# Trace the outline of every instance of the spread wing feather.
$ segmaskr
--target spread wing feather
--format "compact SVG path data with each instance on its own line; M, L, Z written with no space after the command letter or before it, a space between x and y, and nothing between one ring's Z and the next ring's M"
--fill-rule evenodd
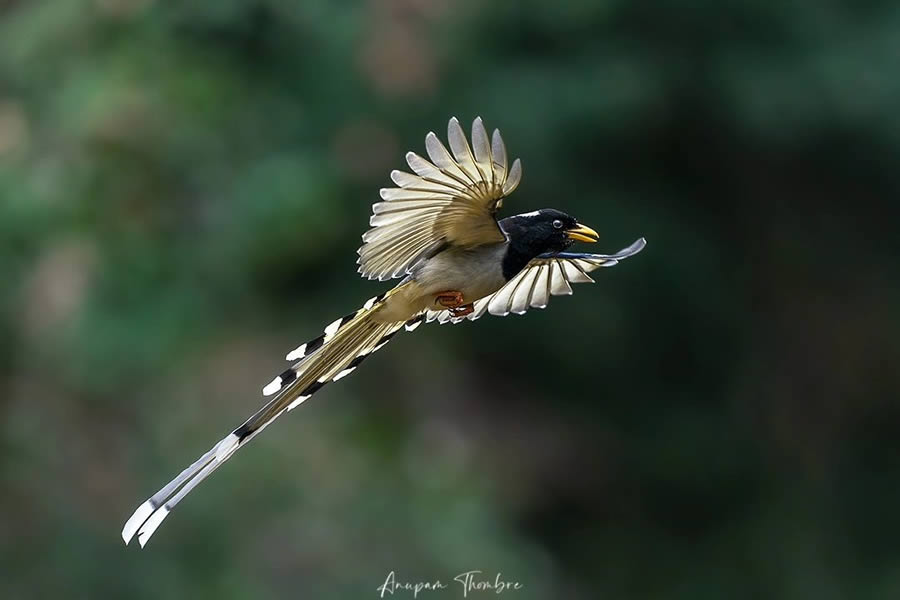
M432 131L426 137L426 149L430 161L410 151L405 157L413 173L394 170L390 177L398 187L381 189L380 194L383 201L374 204L370 224L372 228L363 235L363 244L359 250L359 272L366 278L384 280L405 275L414 264L448 243L464 246L504 241L505 237L497 224L494 214L502 203L502 199L516 188L521 178L521 163L517 158L509 169L506 150L500 133L495 129L490 139L480 117L473 122L470 145L457 119L453 117L448 124L449 151Z
M646 245L645 238L640 238L628 247L614 254L608 255L581 253L561 253L550 255L542 255L532 260L527 266L495 293L474 302L473 312L464 317L454 318L449 311L427 311L426 322L436 320L441 324L449 322L456 323L466 320L475 320L487 313L499 316L505 316L510 313L523 314L530 308L545 308L551 295L572 295L571 283L594 282L588 273L599 268L615 266L620 261L640 252Z

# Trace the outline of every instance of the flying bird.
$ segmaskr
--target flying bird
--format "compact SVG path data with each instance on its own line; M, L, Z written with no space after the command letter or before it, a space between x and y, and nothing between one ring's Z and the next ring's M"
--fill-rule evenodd
M572 294L571 283L594 282L587 274L600 267L609 267L641 251L646 243L643 237L613 255L565 252L575 242L597 242L598 233L564 212L548 208L496 220L502 201L518 187L522 172L520 159L508 165L506 148L497 129L489 137L480 117L473 121L470 145L457 118L450 119L448 129L449 151L432 131L424 139L429 160L411 151L405 156L412 173L395 170L390 175L397 187L380 189L381 202L374 203L370 224L358 253L359 274L378 281L403 278L395 287L366 301L361 308L328 324L323 333L286 354L292 365L262 389L269 399L258 411L137 508L124 525L122 536L126 544L136 535L142 548L170 512L189 492L277 418L301 404L328 383L347 376L403 329L412 331L424 322L456 323L475 320L487 313L500 316L545 307L551 296Z

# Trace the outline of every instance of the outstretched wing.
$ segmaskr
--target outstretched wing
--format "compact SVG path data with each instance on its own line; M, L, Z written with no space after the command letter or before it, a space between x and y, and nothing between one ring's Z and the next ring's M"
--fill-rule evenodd
M528 265L498 291L475 302L473 312L464 317L453 317L449 311L427 311L426 322L436 320L440 323L457 323L467 319L475 320L487 313L499 316L505 316L510 313L523 314L530 308L545 308L551 295L572 295L571 283L595 282L586 274L598 268L615 266L619 261L638 253L646 246L645 238L640 238L628 247L610 255L582 253L562 253L542 255L530 261Z
M494 216L503 199L518 186L521 176L521 163L517 158L508 170L506 150L499 131L495 130L490 140L480 117L473 122L471 148L456 117L449 120L448 133L451 154L432 131L426 137L426 149L431 162L412 152L407 153L406 160L415 174L394 170L390 178L400 187L380 189L382 201L373 205L372 228L363 235L363 244L358 251L359 272L366 278L384 280L405 275L415 263L449 243L462 246L471 246L506 240Z

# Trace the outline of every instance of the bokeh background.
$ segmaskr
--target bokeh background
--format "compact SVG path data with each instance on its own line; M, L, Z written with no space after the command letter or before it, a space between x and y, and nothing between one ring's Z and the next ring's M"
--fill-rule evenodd
M304 1L1 0L0 22L0 598L371 598L392 569L400 581L441 580L455 586L424 598L461 598L453 575L476 568L525 585L509 599L900 598L900 267L900 168L900 5L886 0L813 2L576 0L496 2L434 0ZM523 183L506 205L506 214L555 205L602 232L596 251L616 251L643 234L648 249L543 311L455 326L428 326L403 336L359 371L280 421L180 504L144 551L122 545L119 529L137 505L257 408L261 386L284 367L282 355L387 286L356 276L355 254L373 202L407 149L422 151L426 131L443 132L453 114L468 125L477 114L502 131L511 155L524 159Z

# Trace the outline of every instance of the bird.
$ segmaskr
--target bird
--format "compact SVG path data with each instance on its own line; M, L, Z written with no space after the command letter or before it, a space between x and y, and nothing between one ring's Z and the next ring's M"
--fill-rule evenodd
M610 255L566 252L574 242L597 243L600 234L564 212L550 207L497 220L497 214L505 199L518 187L523 170L519 158L508 165L506 148L498 129L489 136L480 116L472 122L470 142L455 116L448 123L449 150L432 131L424 138L428 159L410 151L405 156L412 173L394 169L390 175L395 187L380 189L381 200L372 206L371 228L363 234L358 254L359 274L370 280L402 279L395 287L366 301L361 308L331 322L321 335L296 347L285 356L292 364L263 388L263 395L270 398L260 409L137 508L121 530L126 546L135 535L142 549L173 508L194 488L281 415L292 410L329 383L341 380L403 330L412 331L425 322L454 323L477 320L484 315L524 314L529 308L545 308L551 296L572 294L571 283L594 282L588 273L602 267L611 267L643 250L647 241L642 237L618 252Z

